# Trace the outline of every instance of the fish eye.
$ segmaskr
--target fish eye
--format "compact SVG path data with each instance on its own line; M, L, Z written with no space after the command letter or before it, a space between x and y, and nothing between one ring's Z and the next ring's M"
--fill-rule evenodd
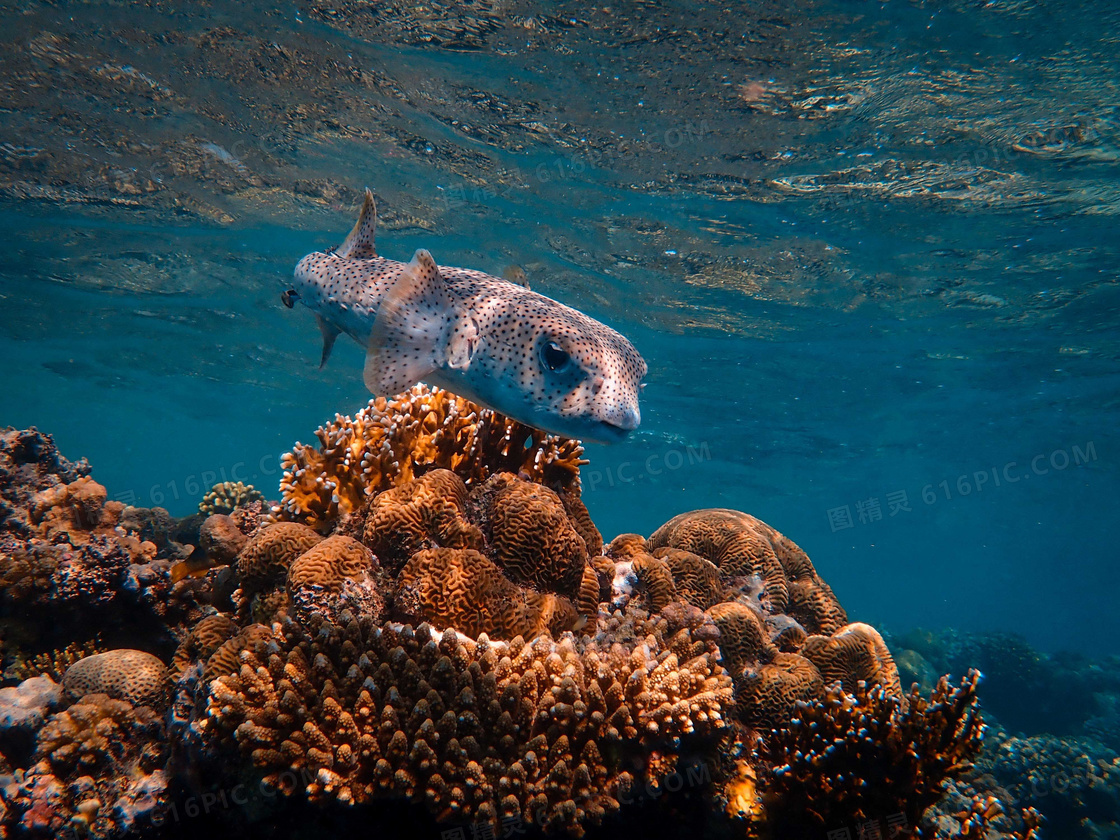
M557 344L555 342L549 341L542 346L541 353L541 357L544 364L552 371L559 371L568 367L572 360L570 355Z

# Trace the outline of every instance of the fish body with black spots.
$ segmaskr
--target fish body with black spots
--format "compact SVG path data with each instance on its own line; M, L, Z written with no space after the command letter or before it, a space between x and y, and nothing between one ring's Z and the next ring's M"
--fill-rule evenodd
M334 251L310 253L297 264L293 286L281 296L289 308L298 302L314 311L323 339L322 365L326 363L338 334L346 333L367 349L363 381L374 395L391 397L422 381L448 390L533 427L570 438L607 443L620 441L640 424L639 391L648 366L630 341L614 330L583 313L515 283L474 270L437 265L429 253L421 248L408 263L379 257L375 251L376 207L368 189L358 221L344 243Z

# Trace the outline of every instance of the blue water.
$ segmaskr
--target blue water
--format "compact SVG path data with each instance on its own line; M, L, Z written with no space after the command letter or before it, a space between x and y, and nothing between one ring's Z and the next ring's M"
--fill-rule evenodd
M318 370L318 333L308 315L283 309L278 293L305 252L338 244L354 220L356 189L375 188L384 210L378 251L401 260L425 246L442 262L495 272L520 264L531 287L606 321L630 337L650 363L641 430L622 446L589 446L584 498L603 533L649 532L681 510L723 505L756 514L803 546L853 617L896 632L917 626L1019 631L1038 649L1110 653L1120 627L1115 539L1120 493L1120 290L1117 271L1120 156L1120 12L1111 4L996 3L761 6L729 16L717 6L629 4L603 8L449 5L417 24L391 3L376 13L346 4L248 5L215 13L86 5L63 17L46 5L8 16L0 138L0 348L5 364L0 423L49 431L67 457L87 456L112 496L186 515L214 480L245 479L275 497L279 454L329 419L365 404L359 347L341 342L326 370Z

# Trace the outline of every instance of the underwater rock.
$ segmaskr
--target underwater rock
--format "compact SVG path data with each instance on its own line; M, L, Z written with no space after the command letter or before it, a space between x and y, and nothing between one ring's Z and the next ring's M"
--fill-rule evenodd
M1120 830L1120 755L1091 738L1060 738L1049 735L1005 738L995 749L986 751L977 768L992 775L1021 805L1035 808L1043 815L1048 836L1085 840L1114 834Z
M38 676L23 681L17 686L0 688L0 754L14 756L30 751L39 730L52 710L58 705L62 698L62 688L48 676Z

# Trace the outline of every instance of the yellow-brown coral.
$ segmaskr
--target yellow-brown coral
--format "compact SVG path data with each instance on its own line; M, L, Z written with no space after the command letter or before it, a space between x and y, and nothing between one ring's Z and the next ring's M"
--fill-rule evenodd
M492 477L471 494L471 506L476 511L491 557L512 580L572 598L578 598L585 568L590 564L586 546L571 522L561 501L555 492L543 486L522 480L509 473L501 473Z
M363 530L363 542L374 551L380 562L394 573L414 554L424 548L435 547L481 549L482 535L478 528L466 520L467 489L461 478L449 470L436 469L415 480L378 494L370 503Z
M251 485L247 485L241 481L234 482L224 481L214 485L205 495L198 506L199 513L212 514L228 514L234 511L237 507L254 501L263 500L264 496Z
M167 669L159 658L147 652L129 649L115 649L83 658L69 667L64 676L62 686L71 697L79 698L87 694L101 694L136 705L148 705L158 707L163 704L166 694Z
M282 460L280 516L325 529L342 514L356 512L376 493L407 482L433 468L451 469L468 484L480 483L495 472L509 471L550 486L578 488L578 469L585 461L580 443L540 432L440 389L419 385L390 401L379 397L352 417L336 416L333 422L317 429L318 448L298 443Z
M398 578L397 609L418 623L424 620L440 628L450 627L474 637L484 633L493 638L510 639L519 636L529 638L546 631L557 633L574 628L578 619L575 607L567 599L548 593L541 593L516 585L505 577L497 566L477 551L439 548L418 552L405 566Z
M373 568L374 559L368 548L353 538L336 534L314 545L293 562L289 570L287 583L290 595L305 587L318 587L331 592L340 591L346 579L357 580Z
M826 683L839 682L846 692L853 693L861 680L869 687L880 684L889 695L899 697L902 693L898 672L892 656L878 631L869 625L861 623L852 623L842 628L831 636L808 636L801 649L801 654L816 665Z
M386 796L407 796L446 820L470 819L498 827L503 818L576 834L616 812L637 786L652 781L643 775L674 764L632 760L650 754L651 745L676 752L724 732L724 705L730 701L730 681L708 654L681 663L654 632L639 645L599 644L588 638L538 636L532 643L464 639L451 630L435 636L428 627L364 627L353 621L343 626L325 625L317 631L290 622L279 639L243 652L241 669L212 682L207 733L214 739L232 739L279 787L286 770L305 770L309 797L359 803Z
M172 665L172 675L175 679L194 662L207 660L224 642L240 634L240 628L231 617L225 614L215 614L203 618L193 626L187 636L179 645L174 655Z
M237 560L237 571L242 592L245 597L285 581L290 567L299 556L323 539L317 532L300 523L280 522L261 530L241 551Z

